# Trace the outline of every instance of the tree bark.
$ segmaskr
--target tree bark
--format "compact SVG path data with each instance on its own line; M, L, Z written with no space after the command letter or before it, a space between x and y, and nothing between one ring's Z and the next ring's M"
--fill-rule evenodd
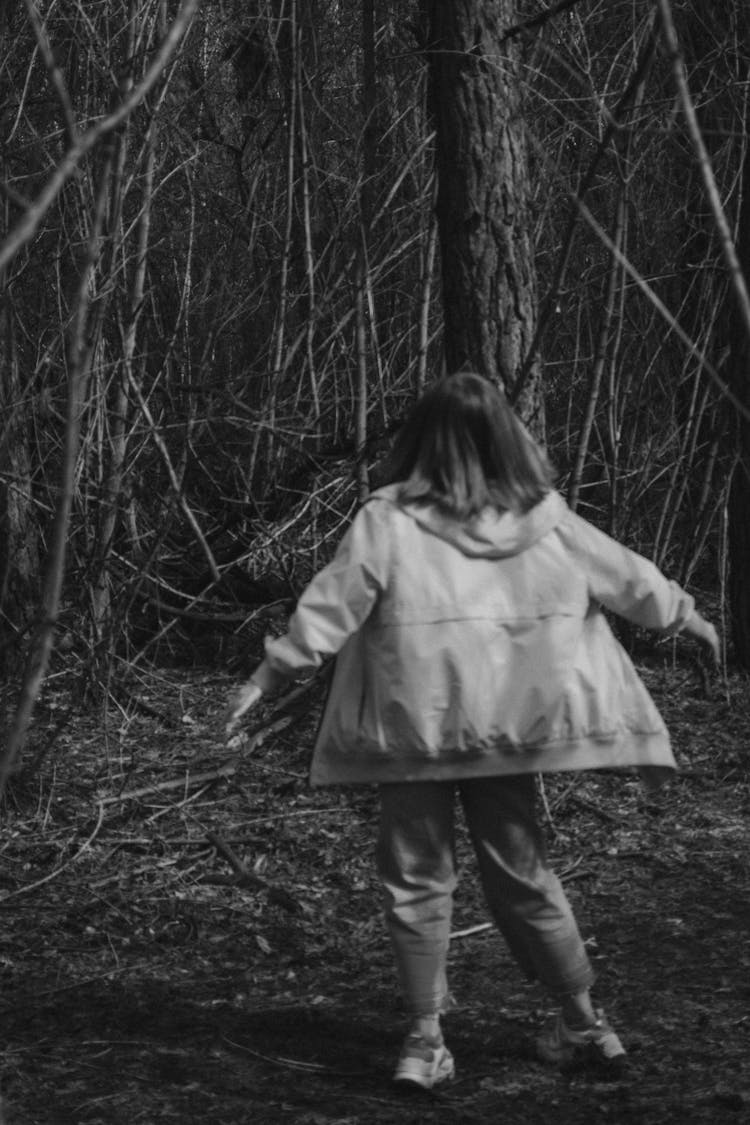
M511 386L533 340L536 311L536 287L527 211L529 177L521 100L520 51L517 36L504 37L504 32L518 21L516 0L426 0L432 114L435 122L438 181L437 211L441 249L446 368L449 372L471 367L506 389ZM538 362L518 406L525 416L534 411L538 396Z

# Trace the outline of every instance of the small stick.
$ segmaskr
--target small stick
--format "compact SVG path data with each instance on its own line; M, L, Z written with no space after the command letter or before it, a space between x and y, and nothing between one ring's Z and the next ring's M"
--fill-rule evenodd
M600 807L593 802L577 794L571 794L570 799L573 804L598 816L606 822L613 824L621 824L623 819L622 816L615 815Z
M492 929L495 924L491 922L485 922L487 923L478 924L459 931L455 931L450 934L450 940L453 941L453 940L469 936Z
M27 893L45 884L58 876L61 872L74 863L88 850L98 834L104 819L104 811L103 802L99 801L99 805L97 822L91 834L75 855L46 876L6 894L0 898L0 906L10 899Z
M301 908L301 904L283 888L274 885L249 870L237 856L227 842L222 839L216 832L208 830L205 837L227 861L236 875L235 884L265 891L269 897L269 901L273 902L290 912L298 912Z
M121 802L174 789L184 788L188 784L203 784L207 782L234 775L238 767L232 763L227 763L213 771L190 776L189 771L186 778L171 779L167 781L103 798L101 804L106 805Z
M177 778L132 790L127 790L119 794L103 798L102 804L106 805L121 802L175 789L186 788L187 786L204 785L209 782L232 776L238 771L238 765L234 762L225 762L223 765L212 771L190 775L189 770L186 777ZM283 729L293 721L293 716L283 715L274 721L264 723L247 742L243 747L243 751L251 752L258 747L267 736Z
M183 809L185 806L194 802L208 790L209 786L205 786L175 805L168 805L160 809L144 820L146 824L151 824L161 817L179 809ZM207 802L209 804L218 802Z
M205 834L206 838L227 861L240 880L259 889L269 890L269 884L259 876L249 871L226 841L213 831L209 830Z
M250 753L259 747L266 738L284 729L299 716L295 713L287 713L288 708L299 701L313 686L319 684L329 669L325 668L303 684L296 687L278 700L268 719L261 723L246 740L237 739L243 753ZM177 779L170 780L103 798L102 804L108 805L188 786L202 785L212 781L234 776L239 766L233 761L227 761L215 770Z
M537 776L537 783L538 789L542 802L546 819L550 830L555 838L558 834L553 820L551 811L546 792L543 774L539 773Z
M344 1077L360 1077L370 1073L366 1071L338 1071L322 1064L313 1063L276 1056L265 1055L251 1048L235 1042L224 1035L222 1040L229 1046L267 1062L273 1063L282 1067L290 1068L308 1072L315 1072Z

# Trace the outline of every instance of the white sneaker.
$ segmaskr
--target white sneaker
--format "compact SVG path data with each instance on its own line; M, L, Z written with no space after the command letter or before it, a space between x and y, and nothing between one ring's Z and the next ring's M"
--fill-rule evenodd
M595 1061L613 1072L619 1072L624 1069L626 1061L626 1051L601 1009L596 1011L597 1022L586 1029L578 1030L568 1028L561 1015L552 1018L536 1040L537 1053L543 1061L565 1066L579 1059Z
M455 1072L454 1060L441 1038L436 1041L414 1033L410 1033L405 1040L394 1075L394 1082L405 1082L417 1085L424 1089L430 1089L442 1081L453 1077Z

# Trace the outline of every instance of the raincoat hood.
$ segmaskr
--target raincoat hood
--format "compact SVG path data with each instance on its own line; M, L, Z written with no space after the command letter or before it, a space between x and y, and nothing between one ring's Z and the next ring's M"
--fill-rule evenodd
M521 553L537 542L557 526L567 513L567 507L558 492L552 492L525 514L487 508L478 516L463 522L441 511L435 504L421 505L400 502L398 485L390 485L373 494L371 502L381 499L396 504L423 530L453 545L467 557L493 559L510 557Z

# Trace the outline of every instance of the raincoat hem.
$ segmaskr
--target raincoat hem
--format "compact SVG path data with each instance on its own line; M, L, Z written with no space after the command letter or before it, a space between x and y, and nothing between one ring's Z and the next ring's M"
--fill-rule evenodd
M471 757L463 753L451 756L443 750L439 758L407 757L401 753L378 758L355 751L350 754L335 753L329 750L317 752L312 761L310 784L315 787L342 784L379 784L410 781L449 780L533 773L632 768L639 769L656 767L668 771L678 770L666 731L647 734L627 732L610 739L578 736L570 742L559 741L542 747L521 747Z

